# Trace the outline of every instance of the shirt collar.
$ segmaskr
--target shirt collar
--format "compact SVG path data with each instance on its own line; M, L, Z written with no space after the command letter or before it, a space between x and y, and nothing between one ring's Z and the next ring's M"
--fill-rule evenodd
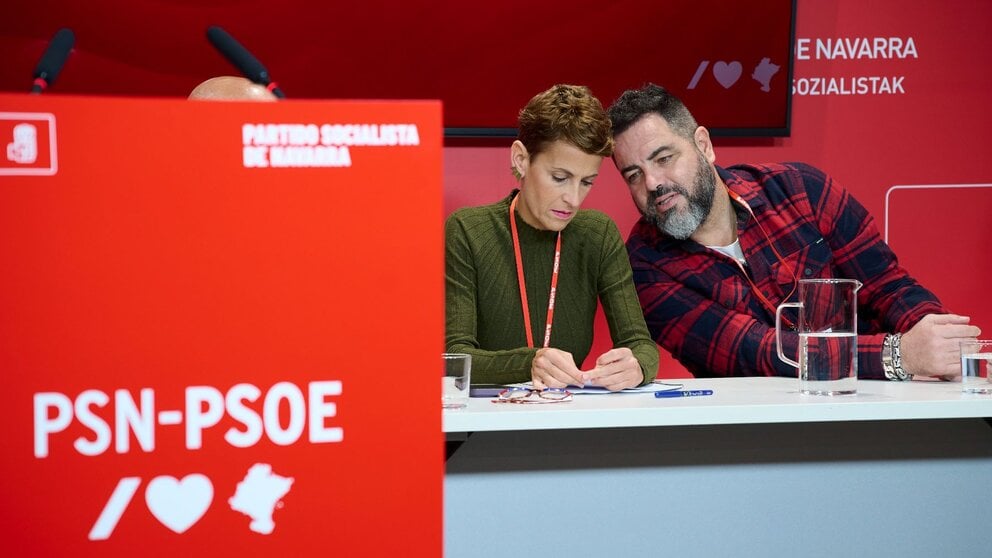
M716 166L717 174L726 185L728 189L737 194L748 203L752 210L757 213L759 208L763 208L768 203L758 182L750 180L744 173L734 172L738 169L733 168L727 169Z

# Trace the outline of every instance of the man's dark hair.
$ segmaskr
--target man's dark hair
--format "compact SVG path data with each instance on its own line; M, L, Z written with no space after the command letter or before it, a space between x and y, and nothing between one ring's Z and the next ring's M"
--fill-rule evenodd
M608 114L612 124L612 132L614 137L625 131L639 119L647 114L656 113L664 119L673 132L691 140L698 125L693 117L681 100L662 87L651 82L639 89L626 91L608 108Z

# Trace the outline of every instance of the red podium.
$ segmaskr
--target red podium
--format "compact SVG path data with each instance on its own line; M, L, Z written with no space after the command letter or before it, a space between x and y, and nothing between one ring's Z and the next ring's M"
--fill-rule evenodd
M0 370L5 378L0 415L8 428L0 468L4 481L2 545L10 555L182 556L441 555L443 456L436 371L443 344L443 260L441 168L441 108L439 102L299 101L254 104L16 95L0 95Z

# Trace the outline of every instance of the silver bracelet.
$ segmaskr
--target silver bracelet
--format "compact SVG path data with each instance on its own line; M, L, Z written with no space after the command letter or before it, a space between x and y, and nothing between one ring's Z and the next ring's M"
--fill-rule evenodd
M885 377L890 380L899 381L906 381L912 379L912 374L906 372L902 367L901 354L901 333L887 335L883 341L882 354L882 361Z

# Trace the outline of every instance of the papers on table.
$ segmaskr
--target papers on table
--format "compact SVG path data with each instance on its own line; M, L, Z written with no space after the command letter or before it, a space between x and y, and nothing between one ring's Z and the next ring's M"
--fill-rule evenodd
M614 392L602 387L589 385L585 386L568 386L567 390L576 395L603 395L616 393L620 394L637 393L652 393L660 391L676 391L683 388L683 384L676 382L665 382L656 380L646 385L625 389L618 392ZM512 384L513 387L521 387L529 389L533 389L533 382L524 382L526 383Z

